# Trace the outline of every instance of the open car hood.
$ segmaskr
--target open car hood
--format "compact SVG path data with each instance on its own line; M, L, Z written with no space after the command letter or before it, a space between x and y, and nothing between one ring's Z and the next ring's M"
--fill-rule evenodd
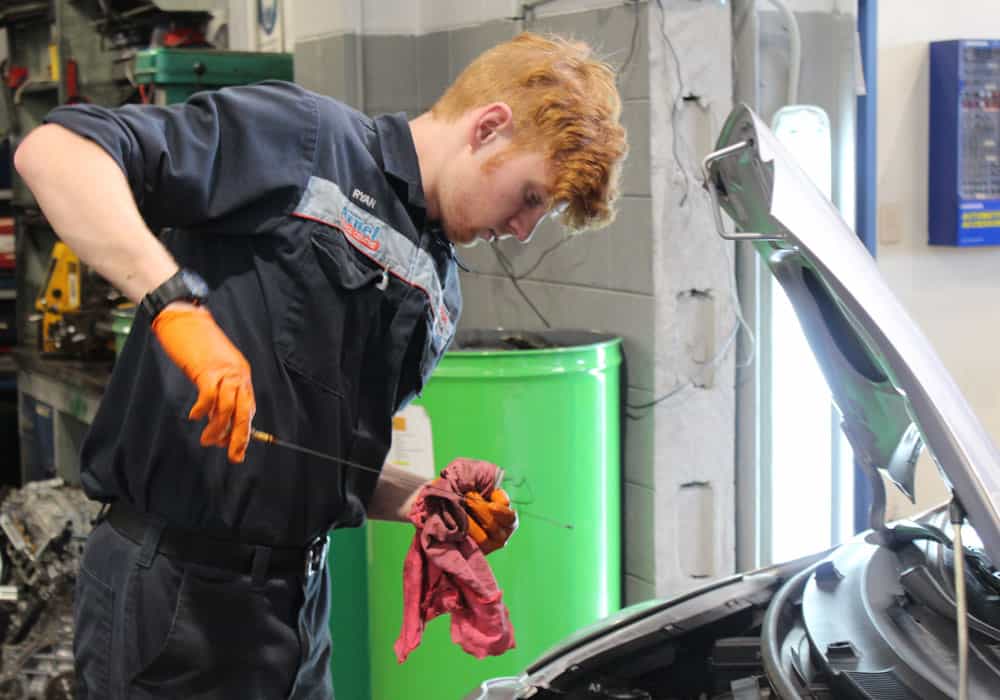
M992 561L1000 560L1000 453L930 344L884 282L873 259L835 207L827 200L768 128L747 106L739 106L731 113L720 134L716 151L704 160L707 185L715 205L716 223L723 238L751 241L789 297L842 416L844 430L859 463L873 476L882 471L913 501L915 465L922 447L926 444L947 483L958 496ZM871 479L876 490L871 526L878 531L884 524L884 492L880 479ZM734 220L739 233L725 232L719 206Z
M740 105L724 125L716 151L705 159L706 187L712 196L719 233L725 238L751 241L790 298L842 416L844 430L874 489L871 529L830 550L713 582L673 599L649 601L622 611L563 640L518 675L484 681L465 700L593 698L597 700L651 700L655 698L834 698L848 700L875 698L954 698L960 654L955 628L961 618L967 623L969 697L993 697L1000 681L996 649L1000 647L1000 520L1000 454L930 345L884 283L871 256L838 213L752 111ZM911 520L885 524L883 473L912 498L916 459L925 445L968 514L962 558L955 557L959 541L944 533L953 513L944 504ZM953 581L962 574L967 604L960 606ZM722 209L737 223L737 233L725 231Z

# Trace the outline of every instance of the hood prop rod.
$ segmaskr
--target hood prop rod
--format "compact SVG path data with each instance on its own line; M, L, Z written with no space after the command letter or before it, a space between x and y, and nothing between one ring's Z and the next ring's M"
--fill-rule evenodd
M965 516L965 511L955 492L949 506L949 519L954 528L953 545L953 552L954 584L956 600L956 619L958 654L958 700L968 700L968 671L969 649L968 626L968 609L966 593L964 550L962 542L962 526Z

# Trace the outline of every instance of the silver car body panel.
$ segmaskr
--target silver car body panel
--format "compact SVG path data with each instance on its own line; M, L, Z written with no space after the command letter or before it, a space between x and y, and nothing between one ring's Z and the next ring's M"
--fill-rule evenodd
M832 204L812 183L766 126L748 107L738 106L725 123L715 152L706 159L705 170L709 193L737 224L737 233L726 231L720 214L716 215L719 232L726 238L751 241L790 298L842 416L844 429L858 459L867 469L884 473L912 499L916 459L926 443L944 478L961 500L983 549L993 562L1000 562L1000 453L930 344L884 282L873 259ZM491 679L466 696L466 700L510 700L532 697L584 672L589 662L654 633L666 639L710 623L717 616L743 605L775 607L768 601L778 588L789 585L831 554L826 552L714 582L675 599L649 601L622 611L583 630L552 648L521 675ZM873 551L861 534L843 552ZM893 531L905 539L908 527L897 524ZM887 580L886 587L899 588L895 580ZM873 545L890 541L867 538Z
M705 160L710 193L736 223L739 239L751 240L787 292L825 376L844 421L844 430L860 461L887 474L908 496L913 497L913 473L922 442L926 444L947 483L959 498L993 562L1000 561L1000 453L933 348L884 281L873 258L830 201L816 187L766 125L746 105L734 109L721 132L716 153Z

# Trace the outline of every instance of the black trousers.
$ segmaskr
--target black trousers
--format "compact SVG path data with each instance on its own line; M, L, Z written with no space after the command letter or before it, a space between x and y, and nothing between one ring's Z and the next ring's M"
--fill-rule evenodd
M107 521L101 521L88 538L78 578L74 606L74 650L79 700L167 699L218 700L333 700L330 671L329 578L325 564L316 573L277 577L256 577L170 559L156 552L155 533L138 545L117 532Z

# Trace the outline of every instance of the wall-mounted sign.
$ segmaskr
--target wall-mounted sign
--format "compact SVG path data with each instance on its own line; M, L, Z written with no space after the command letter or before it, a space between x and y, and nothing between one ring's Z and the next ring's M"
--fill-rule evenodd
M280 52L284 51L283 13L285 9L281 4L281 0L257 0L257 50L264 51Z
M266 35L271 35L273 32L277 23L279 0L257 0L258 12L258 24L261 31Z

